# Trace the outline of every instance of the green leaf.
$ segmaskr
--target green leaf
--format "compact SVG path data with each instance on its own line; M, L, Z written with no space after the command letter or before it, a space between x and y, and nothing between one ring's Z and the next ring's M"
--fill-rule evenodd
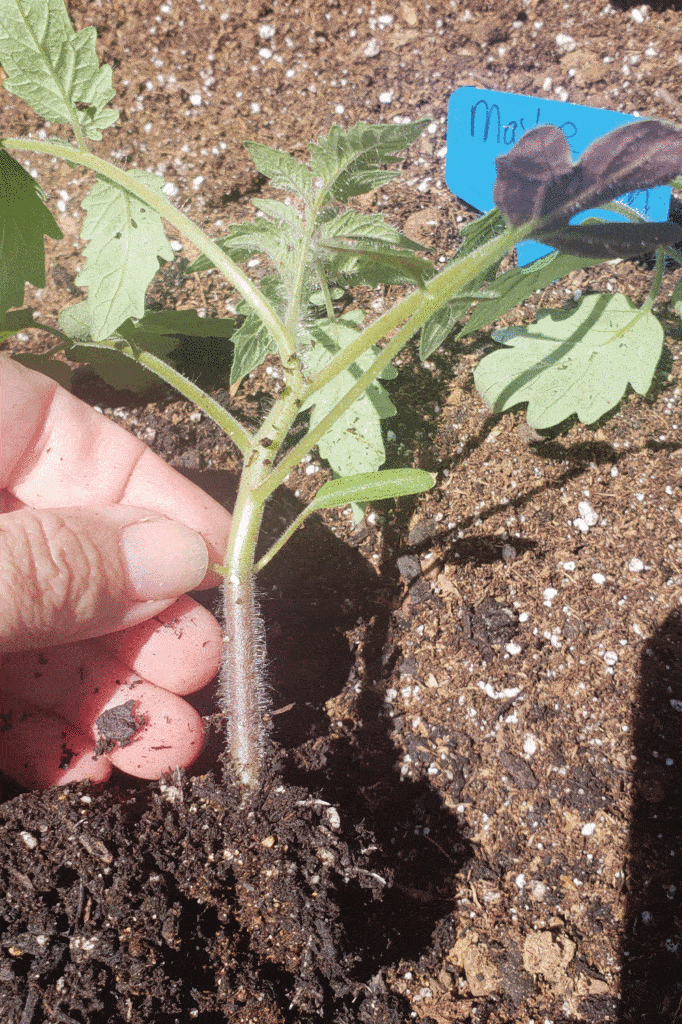
M514 268L495 278L494 287L500 298L480 302L454 340L456 341L478 330L499 319L510 310L519 306L526 299L537 291L577 270L592 266L601 260L589 259L555 252L546 255L528 266Z
M135 352L142 349L162 358L166 357L180 342L180 337L155 332L153 324L151 331L139 327L131 320L124 322L115 336L105 339L93 338L94 318L87 300L64 309L59 316L59 328L75 342L65 353L70 360L89 363L104 381L119 390L144 391L157 381L156 375L135 361ZM150 325L148 318L155 314L147 314L138 323Z
M671 298L671 304L676 314L680 317L682 310L682 283L680 278L674 288Z
M7 75L3 88L25 100L39 115L52 122L77 124L89 139L101 140L101 132L119 120L117 111L105 108L116 95L112 85L112 68L107 66L100 67L95 48L96 30L92 25L77 33L73 29L63 0L0 0L0 61Z
M593 423L617 405L629 384L642 395L649 389L662 350L664 331L652 313L639 310L625 295L586 295L574 311L553 310L543 313L533 325L494 332L493 337L507 347L490 354L481 361L474 372L475 384L487 404L498 413L528 401L527 420L535 429L549 429L574 414L584 423Z
M308 507L308 512L355 503L362 503L399 497L423 492L432 488L435 482L434 476L423 470L411 468L378 471L333 479L323 484Z
M127 321L120 327L118 333L129 339L135 334L158 335L174 335L201 338L230 338L235 330L235 320L231 318L222 318L200 317L195 310L174 310L146 311L141 319L134 323L132 333Z
M304 199L309 197L311 193L313 176L310 170L303 164L290 155L262 144L254 142L245 142L245 146L259 172L268 178L273 186L291 192Z
M158 382L158 378L143 366L139 365L132 357L124 355L124 350L132 354L132 347L124 340L109 339L99 342L91 342L75 345L66 352L68 358L74 361L88 363L110 387L137 393L144 392ZM118 343L120 351L115 350Z
M0 146L0 321L10 307L18 307L23 303L25 282L29 282L39 288L45 287L45 254L43 236L47 235L55 239L62 239L62 233L48 209L43 202L43 193L29 173Z
M243 262L257 254L264 253L269 243L268 238L275 238L275 226L263 217L253 222L229 225L229 235L216 241L219 248L237 262ZM201 272L211 269L215 266L209 258L202 254L187 268L187 273Z
M420 286L436 274L433 265L415 254L425 248L387 224L381 214L366 215L350 210L336 216L330 207L323 212L315 244L326 253L326 274L332 280L343 278L348 286L359 284L370 287L382 284L416 283Z
M36 325L34 319L34 309L25 307L21 309L14 309L6 313L4 317L0 321L0 344L18 332L34 328Z
M336 125L332 127L328 135L309 145L311 156L311 172L323 180L323 190L324 200L346 201L350 197L366 193L385 184L394 178L398 172L386 169L386 165L398 162L400 152L414 142L429 122L429 118L406 125L370 125L360 122L346 131Z
M67 363L50 357L45 354L14 352L11 357L23 365L47 376L54 380L67 390L71 391L72 376L73 372Z
M229 338L234 330L235 319L209 318L200 318L195 310L173 310L151 311L147 310L139 320L128 319L121 324L116 333L117 337L126 339L136 346L161 357L165 356L178 344L181 337L192 337L203 338L216 337ZM87 300L65 308L59 315L60 329L72 339L84 342L97 341L94 337L95 318Z
M274 223L264 218L260 218L252 223L232 225L228 236L217 241L218 247L235 261L243 262L259 254L266 254L281 272L286 269L288 262L287 258L290 246L294 244L294 238L298 236L298 226L290 225L282 222ZM204 255L200 255L188 269L188 273L206 271L215 265Z
M500 291L496 277L501 261L493 264L472 279L461 299L457 297L439 309L435 315L423 325L420 337L420 359L425 360L439 348L471 307L473 298L489 299L497 296ZM505 220L498 209L494 208L485 215L463 226L460 232L461 243L456 255L450 264L453 265L505 230ZM495 284L495 295L485 289L486 284ZM490 309L488 301L485 305L481 302L477 309L486 310ZM455 337L456 341L470 330L463 330ZM484 322L488 323L497 317L492 317Z
M381 214L362 214L353 210L349 210L323 222L319 237L322 242L326 242L333 238L337 239L341 237L356 240L367 240L377 243L386 243L400 249L404 249L416 252L425 250L425 247L414 241L388 224Z
M312 293L309 297L309 301L311 305L321 307L326 305L326 297L323 291L322 290ZM337 287L330 288L330 297L333 302L337 302L344 296L344 289Z
M503 233L506 227L504 216L495 206L484 215L462 226L459 231L461 242L455 257L454 261L461 259L491 239Z
M250 308L246 301L241 301L237 308L237 312L242 315L247 314L244 323L231 335L234 346L234 355L230 379L231 385L235 385L254 369L259 366L269 354L277 352L277 344L268 331L266 327L257 315L247 312ZM261 292L275 308L277 312L281 313L281 287L278 275L266 275L261 282Z
M423 325L420 336L420 359L423 361L429 358L443 343L470 306L471 302L469 299L465 301L455 303L449 302L443 306Z
M256 316L249 316L233 335L233 340L235 351L230 378L231 385L235 385L254 369L259 366L269 354L277 352L277 345L260 319Z
M386 457L380 421L397 413L384 388L376 381L326 433L318 445L319 455L327 461L336 474L343 477L362 472L373 472L381 466ZM307 372L313 375L321 370L334 355L349 344L358 334L358 326L364 318L362 311L355 310L336 321L321 319L308 327L308 336L302 347L302 353ZM371 364L379 351L374 345L346 370L310 398L302 408L311 408L310 427L315 427ZM396 376L395 369L389 365L382 375L385 379Z
M139 318L143 317L146 289L159 268L159 260L173 260L173 251L165 235L160 216L150 207L118 185L98 179L83 203L87 213L82 232L83 238L91 240L85 250L86 266L76 279L78 285L88 287L88 316L93 340L103 340L112 334L128 317ZM163 178L140 170L131 170L128 174L161 195Z
M346 273L349 277L359 273L363 274L363 284L370 285L376 282L391 284L409 282L415 282L421 287L436 274L431 263L411 253L406 253L381 243L372 243L368 241L363 245L346 246L321 243L322 247L340 257L331 269Z
M291 205L274 200L264 199L252 199L250 203L278 225L284 222L285 224L294 226L300 230L301 220L295 208Z

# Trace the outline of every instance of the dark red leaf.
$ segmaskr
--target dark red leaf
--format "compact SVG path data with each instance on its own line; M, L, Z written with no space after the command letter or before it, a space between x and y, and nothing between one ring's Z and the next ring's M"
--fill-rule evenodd
M606 223L574 225L565 226L543 234L537 239L565 254L595 258L626 258L652 251L661 246L672 247L681 242L681 231L679 226L668 222L646 223L631 223L607 222Z
M576 164L572 163L568 142L560 129L553 126L539 126L526 133L510 151L496 159L497 177L494 189L494 202L514 227L534 222L537 230L532 237L545 235L566 224L579 211L597 207L627 193L665 184L680 172L681 154L681 134L678 126L654 119L631 122L594 141Z

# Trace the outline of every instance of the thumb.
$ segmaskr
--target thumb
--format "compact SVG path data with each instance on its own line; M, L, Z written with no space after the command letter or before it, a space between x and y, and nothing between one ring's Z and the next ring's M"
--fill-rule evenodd
M26 508L0 516L0 652L28 650L103 635L138 623L158 614L182 594L200 584L207 572L208 552L202 536L186 526L150 511L116 505L98 508L36 509Z

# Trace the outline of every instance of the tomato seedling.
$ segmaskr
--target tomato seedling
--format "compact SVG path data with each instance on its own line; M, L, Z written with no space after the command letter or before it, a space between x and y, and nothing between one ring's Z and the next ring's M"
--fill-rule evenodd
M381 381L396 374L391 362L417 334L421 359L427 359L463 322L456 339L487 326L553 280L607 259L657 251L653 288L641 310L622 296L587 296L572 314L546 313L534 325L494 334L503 347L484 358L474 374L478 388L495 411L528 402L531 426L549 427L574 414L592 423L619 402L629 385L642 394L649 388L661 351L664 333L651 311L661 281L665 254L675 257L676 228L668 223L645 223L629 211L632 223L614 223L594 218L572 226L575 213L611 204L625 193L672 182L680 166L680 133L676 126L653 118L623 126L595 141L575 164L561 129L539 124L496 162L495 209L464 229L456 258L437 272L419 246L376 213L359 213L349 201L391 181L403 152L428 123L339 126L309 145L308 164L254 141L245 145L252 161L287 200L253 199L259 217L214 241L166 198L162 177L138 170L126 171L91 152L89 145L117 122L111 68L97 63L94 28L75 33L62 0L0 0L0 61L7 76L3 87L24 99L45 120L73 126L74 142L4 137L0 151L0 339L31 327L52 331L58 343L47 355L22 358L45 372L55 372L54 352L91 363L111 384L134 388L151 370L213 419L233 441L244 458L230 539L222 564L226 654L220 677L234 770L246 795L259 789L264 701L262 636L253 579L306 517L319 509L417 493L433 486L432 475L414 468L380 470L385 458L381 422L396 411ZM84 267L76 283L89 289L86 300L62 310L57 326L38 321L23 304L25 282L44 286L44 236L62 237L38 184L9 151L45 153L94 173L96 179L83 205ZM260 426L252 430L182 373L172 358L181 336L223 338L233 346L232 387L270 356L279 357L284 384ZM187 272L219 271L242 297L235 318L202 318L188 311L145 311L145 292L162 264L173 259L164 220L202 253ZM255 566L255 552L265 504L287 475L315 446L334 474ZM359 308L337 316L334 299L356 284L411 284L414 289L373 322ZM556 251L530 266L499 273L503 257L525 238L544 242ZM257 286L239 265L257 255L266 257L272 270ZM293 423L308 413L306 435L287 447Z

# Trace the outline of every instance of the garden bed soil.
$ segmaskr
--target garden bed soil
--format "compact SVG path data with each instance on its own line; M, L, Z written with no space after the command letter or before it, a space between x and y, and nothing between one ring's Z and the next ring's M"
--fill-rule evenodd
M207 723L207 747L194 767L151 784L116 774L108 784L21 794L8 782L0 814L0 1019L7 1024L289 1024L312 1021L394 1024L670 1022L678 1015L680 611L679 514L680 347L664 305L676 275L666 273L660 307L669 343L647 400L632 395L594 430L575 423L539 437L518 413L493 418L473 390L471 370L489 340L481 335L438 351L424 366L409 352L389 389L400 414L389 426L388 465L412 463L438 474L431 493L383 507L356 526L341 509L314 518L259 577L270 664L272 723L268 778L254 804L242 809L222 759L224 720L211 687L194 698ZM454 87L475 85L678 119L679 16L672 6L553 2L392 4L253 0L242 11L222 3L78 2L68 3L76 27L96 25L100 58L113 65L122 127L94 147L125 165L163 171L191 216L216 237L228 222L249 217L248 198L269 191L240 146L248 138L297 155L331 125L431 116L434 123L410 151L398 180L365 203L446 259L457 249L459 227L476 214L447 191L443 179L447 100ZM215 496L230 503L239 469L234 450L212 425L163 388L143 397L111 392L79 370L75 389ZM46 189L60 204L64 241L49 246L47 287L26 300L51 316L85 294L75 283L81 257L74 243L83 191L77 171L30 157ZM529 322L537 309L571 304L574 291L618 290L642 302L652 280L645 264L617 261L552 285L506 322ZM149 303L223 314L234 297L212 277L183 277L171 265L150 288ZM327 475L314 456L312 474L299 467L271 504L265 533L293 514ZM231 398L222 379L219 394L248 423L267 406L278 378L261 369ZM41 127L18 100L3 94L2 134L23 134ZM191 372L216 372L220 353L213 352ZM576 522L583 501L597 514L589 529ZM394 293L359 296L381 312Z

